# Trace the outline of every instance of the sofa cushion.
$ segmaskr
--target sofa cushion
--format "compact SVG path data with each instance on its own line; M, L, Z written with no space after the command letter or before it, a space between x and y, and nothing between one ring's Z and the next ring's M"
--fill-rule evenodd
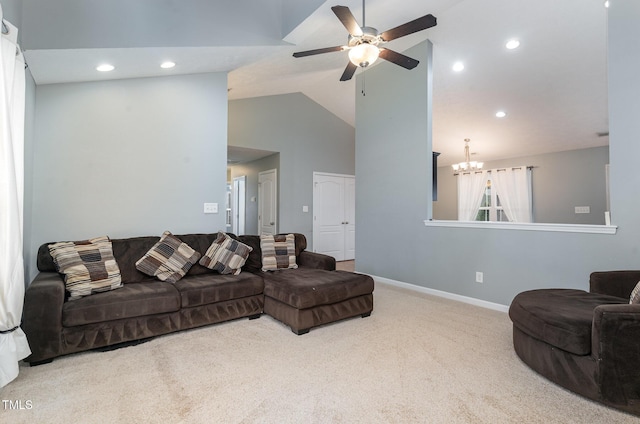
M634 288L631 293L629 303L632 304L640 304L640 281L639 281Z
M264 287L263 279L258 275L246 272L238 275L223 275L212 273L205 275L189 276L178 281L175 285L180 294L182 308L191 307L203 305L262 294Z
M245 263L250 253L253 249L240 241L233 239L225 233L219 232L216 239L207 250L200 260L199 264L213 270L217 271L221 274L240 274L241 268Z
M178 291L169 283L148 280L146 282L126 284L120 290L97 294L93 296L85 297L73 302L65 302L63 306L62 323L64 327L69 327L102 322L178 311L180 307L180 299Z
M260 235L260 243L262 255L262 271L271 271L279 269L294 269L298 267L296 263L295 237L292 233L285 235Z
M331 304L355 297L372 293L374 288L374 282L371 276L343 271L331 271L307 268L299 268L295 270L286 269L262 274L264 281L264 295L299 309L304 309L320 305Z
M116 289L122 286L120 270L113 254L111 242L108 237L104 236L88 240L71 242L61 242L48 245L49 250L58 272L64 275L66 289L70 294L69 300L75 300L92 294Z
M159 280L174 283L186 275L190 268L197 262L201 255L168 231L165 231L158 242L141 258L136 263L136 268L142 272L150 276L156 276Z
M591 351L591 335L594 310L597 306L605 304L618 304L625 303L624 299L612 296L590 293L582 290L566 289L539 289L520 293L514 299L509 309L509 315L512 321L520 330L537 339L563 350L579 355L588 355Z
M244 235L236 236L231 233L231 237L239 240L253 249L250 254L243 268L243 270L250 272L257 272L262 270L262 252L260 246L260 236L256 235ZM302 234L294 232L296 257L296 262L301 252L305 251L307 245L306 242L306 237Z

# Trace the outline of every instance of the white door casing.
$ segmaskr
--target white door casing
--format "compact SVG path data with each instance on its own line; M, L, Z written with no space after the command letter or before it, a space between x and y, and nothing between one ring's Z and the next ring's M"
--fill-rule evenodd
M258 173L258 228L260 234L277 234L277 170L273 169Z
M246 176L242 176L233 178L233 191L232 189L233 197L232 209L233 217L232 221L233 227L233 232L237 235L241 235L245 234L246 204Z
M351 260L355 259L355 177L347 178L345 176L345 191L344 216L346 224L345 225L345 260Z

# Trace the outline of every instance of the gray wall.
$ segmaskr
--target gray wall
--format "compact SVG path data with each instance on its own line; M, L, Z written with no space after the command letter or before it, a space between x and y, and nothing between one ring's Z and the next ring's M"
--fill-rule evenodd
M32 147L33 163L27 171L32 173L32 216L27 222L31 236L28 262L33 265L37 247L44 242L83 239L106 234L113 238L146 235L159 235L166 229L178 234L192 232L214 232L225 228L224 204L225 200L227 125L227 90L226 73L205 74L86 83L43 85L36 88L35 135ZM203 213L203 202L218 202L220 213L207 215Z
M605 165L609 163L609 147L591 148L485 162L484 169L491 169L522 165L534 167L532 174L534 222L545 223L588 224L605 225L604 213L606 206L606 186ZM438 199L433 205L433 219L457 220L457 180L449 166L438 168ZM590 206L590 214L575 214L575 206Z
M7 20L17 27L19 31L18 36L20 41L22 37L22 9L21 0L0 0L0 6L2 6L2 12L3 18Z
M237 177L246 176L245 230L245 234L259 234L258 227L258 173L273 169L278 169L277 174L280 175L280 154L277 153L261 159L241 164L230 166L231 174L231 181ZM254 197L255 201L250 200ZM278 214L281 212L278 209Z
M614 2L609 9L609 88L611 189L612 223L618 226L616 235L506 230L425 227L422 220L429 217L426 201L430 196L431 157L425 143L428 102L423 81L429 77L423 64L409 73L383 64L367 71L367 97L357 99L356 169L357 183L357 269L374 275L505 305L519 292L533 288L560 287L587 289L589 274L594 270L637 269L640 262L640 226L638 222L640 176L635 162L640 155L640 145L637 141L640 125L637 113L640 108L640 56L633 54L637 49L636 40L640 39L640 2ZM386 98L374 93L374 88L388 93L387 108L376 108L372 100ZM475 271L484 271L484 284L474 283ZM391 124L397 130L391 140L385 127ZM391 148L392 144L401 150L409 149L414 155L398 153ZM409 52L416 57L425 47L421 45ZM397 187L409 187L406 195L398 191Z
M356 265L358 270L375 275L407 282L417 282L413 276L425 261L425 250L430 251L432 246L420 246L418 234L424 230L420 225L427 215L431 202L431 173L432 167L430 115L430 78L428 74L431 64L432 45L428 41L408 50L405 54L420 61L418 67L410 71L388 62L383 62L357 76L356 86L360 87L362 78L366 75L366 96L356 93Z
M310 246L312 245L312 209L307 213L301 212L304 205L312 206L313 186L313 171L347 174L353 174L355 161L354 128L302 94L293 94L229 101L229 145L280 152L279 193L279 232L298 232L306 235Z

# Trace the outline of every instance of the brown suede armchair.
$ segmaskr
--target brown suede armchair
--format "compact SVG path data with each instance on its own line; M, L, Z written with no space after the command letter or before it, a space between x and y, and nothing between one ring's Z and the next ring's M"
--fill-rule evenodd
M628 304L631 292L640 279L640 271L593 272L590 277L590 291L566 289L543 289L524 292L517 295L510 306L509 315L513 323L513 341L516 354L532 369L559 385L574 392L604 404L640 416L640 304Z

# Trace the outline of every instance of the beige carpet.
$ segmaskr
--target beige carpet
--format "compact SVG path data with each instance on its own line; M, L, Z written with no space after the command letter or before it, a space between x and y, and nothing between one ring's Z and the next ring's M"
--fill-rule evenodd
M511 344L511 324L506 314L376 283L374 311L369 319L356 318L315 329L303 336L296 336L288 328L267 316L251 321L244 319L157 338L147 343L108 352L89 352L56 359L53 363L33 368L23 366L18 378L0 391L0 400L30 401L31 409L7 410L0 403L0 423L441 423L639 423L639 418L601 406L562 389L529 370L514 354Z

